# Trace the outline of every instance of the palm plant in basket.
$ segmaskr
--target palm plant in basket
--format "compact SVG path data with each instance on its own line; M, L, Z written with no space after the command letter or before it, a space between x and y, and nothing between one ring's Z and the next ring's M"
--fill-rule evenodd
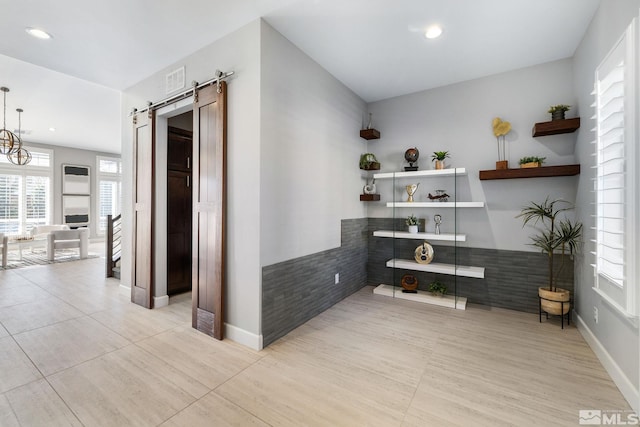
M538 233L531 236L532 244L548 256L548 285L538 288L543 310L550 314L566 314L570 308L570 291L555 286L564 266L565 255L572 255L577 252L582 234L582 224L568 219L559 219L558 214L573 209L569 202L562 200L551 200L547 199L541 203L530 202L530 204L522 208L521 212L516 218L523 218L523 227L532 222L534 226L541 223L541 227L537 228ZM559 268L554 268L555 255L561 255L561 263Z

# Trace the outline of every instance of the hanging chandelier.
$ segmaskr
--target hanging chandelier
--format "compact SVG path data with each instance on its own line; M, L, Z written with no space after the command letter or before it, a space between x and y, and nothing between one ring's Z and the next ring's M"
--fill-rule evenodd
M16 165L22 166L26 165L31 161L32 155L27 149L23 147L22 142L19 137L21 134L21 114L23 111L23 109L19 108L15 110L17 111L19 116L18 140L19 142L18 149L14 151L7 154L7 157L10 162Z
M3 93L3 127L0 131L0 154L7 155L16 151L21 147L21 143L20 138L6 128L6 95L8 91L9 93L9 88L5 87L0 87L0 89Z

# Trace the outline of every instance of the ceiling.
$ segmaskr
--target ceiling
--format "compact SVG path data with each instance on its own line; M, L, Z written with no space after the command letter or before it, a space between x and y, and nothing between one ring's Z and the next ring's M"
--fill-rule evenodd
M379 100L572 56L601 0L397 0L393 2L386 0L189 0L182 2L170 0L113 0L97 2L82 0L0 0L0 6L5 18L0 29L0 84L11 89L7 97L7 128L17 127L16 107L24 108L22 124L29 132L22 137L27 141L120 153L120 92L167 66L252 21L261 17L367 102ZM429 40L424 37L424 29L435 22L445 29L440 39ZM25 27L43 28L54 36L51 40L38 40L25 33Z

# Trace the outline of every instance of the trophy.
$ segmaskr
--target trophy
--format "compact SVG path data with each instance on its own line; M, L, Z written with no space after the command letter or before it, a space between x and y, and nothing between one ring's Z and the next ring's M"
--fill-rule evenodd
M419 183L418 184L414 184L408 185L405 187L408 194L408 197L407 202L414 202L413 196L417 190Z

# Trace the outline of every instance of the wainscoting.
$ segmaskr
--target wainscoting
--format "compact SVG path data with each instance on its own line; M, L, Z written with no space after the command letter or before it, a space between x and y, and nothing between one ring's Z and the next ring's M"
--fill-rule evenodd
M341 220L341 247L263 267L262 274L262 325L263 343L265 347L299 326L363 287L367 284L367 257L368 237L367 218ZM340 283L334 284L334 278L336 273L340 273Z
M547 283L548 257L543 253L463 247L457 246L458 264L485 267L485 279L457 277L458 294L468 298L468 303L473 303L533 313L538 313L537 289ZM394 219L369 218L368 225L369 244L367 270L367 283L376 286L382 283L400 285L401 277L407 273L415 275L419 282L419 289L427 290L429 282L436 280L446 284L452 294L456 281L454 276L401 270L395 270L385 267L386 261L394 257L412 259L415 248L420 244L420 240L395 239L395 249L393 239L373 237L373 230L393 230ZM434 262L454 263L456 255L453 246L437 245L430 241L434 249ZM573 292L573 276L574 270L573 261L565 255L565 263L557 285ZM395 219L396 230L405 230L404 219ZM556 266L561 264L561 255L555 256Z
M385 266L387 260L395 257L411 259L419 240L395 239L385 238L373 237L373 230L393 229L395 219L385 218L363 218L341 220L341 247L267 266L262 268L262 321L263 345L266 347L289 332L368 284L376 286L382 283L400 285L400 278L406 273L414 274L419 279L419 289L426 290L430 282L437 280L447 285L451 294L456 286L458 294L468 298L467 302L532 313L538 313L537 288L547 282L548 258L542 253L463 247L457 247L458 264L485 266L485 279L457 277L457 284L454 276L392 269ZM432 242L435 252L434 262L454 263L456 255L453 246L436 245ZM573 292L573 261L565 256L565 264L558 285ZM404 219L396 219L396 230L405 230ZM340 273L340 283L334 284L334 273Z

